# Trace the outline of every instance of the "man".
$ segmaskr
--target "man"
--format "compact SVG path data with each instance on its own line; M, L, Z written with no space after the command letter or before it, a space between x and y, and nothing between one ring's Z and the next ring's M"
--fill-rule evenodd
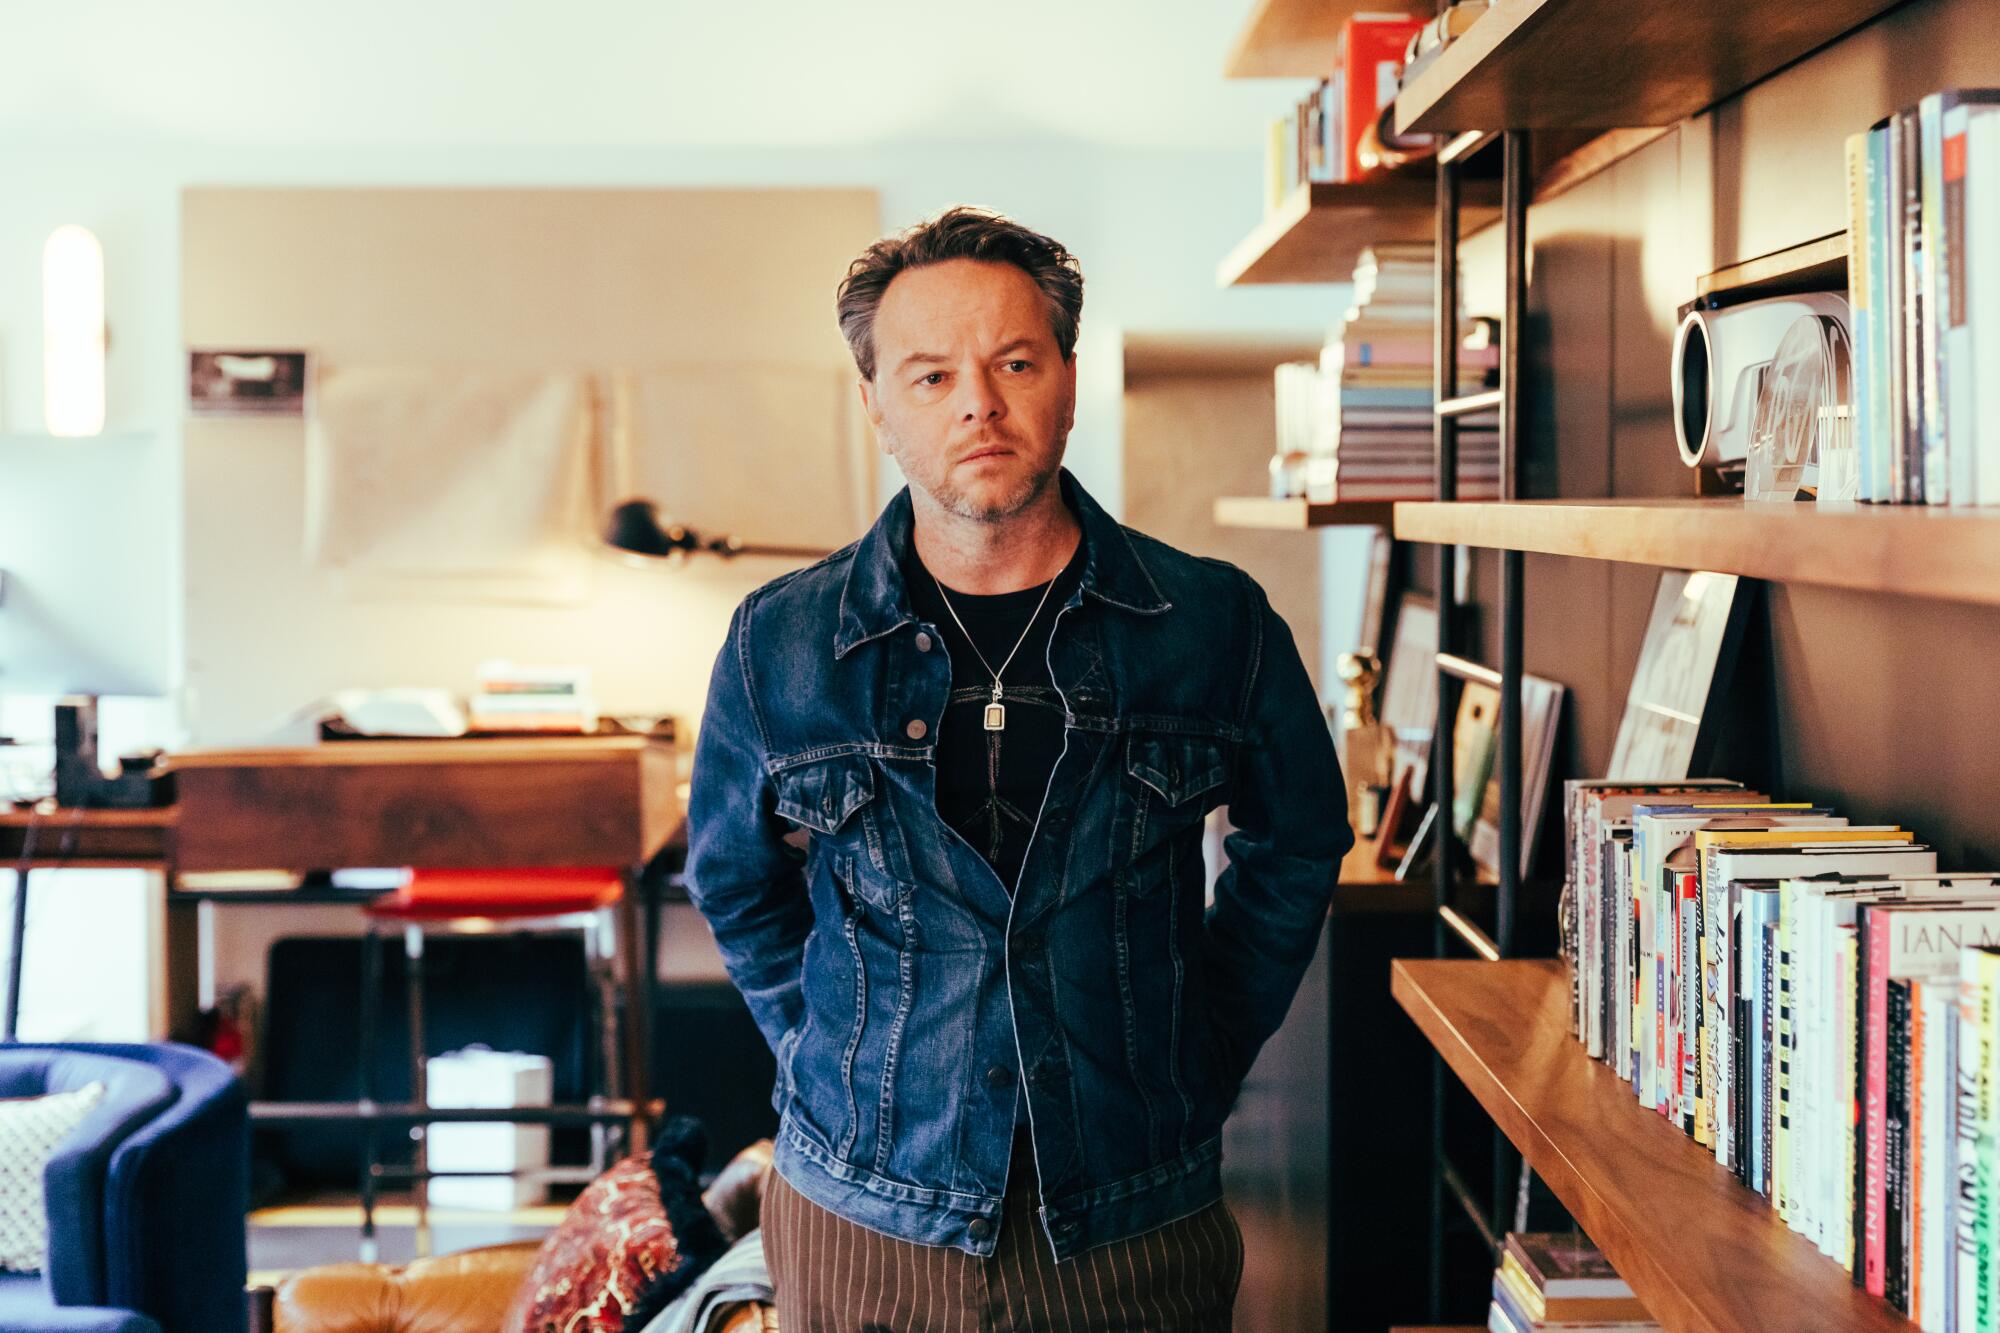
M1242 1271L1241 1236L1220 1197L1220 1128L1256 1052L1282 1019L1313 951L1350 833L1329 733L1289 632L1251 579L1229 564L1184 554L1116 524L1061 465L1074 413L1081 272L1058 243L989 212L959 208L865 250L842 283L837 306L877 438L910 482L859 542L756 591L737 610L717 662L693 766L688 885L778 1062L776 1167L763 1208L764 1241L786 1329L1225 1329ZM1202 818L1224 803L1238 831L1205 913Z

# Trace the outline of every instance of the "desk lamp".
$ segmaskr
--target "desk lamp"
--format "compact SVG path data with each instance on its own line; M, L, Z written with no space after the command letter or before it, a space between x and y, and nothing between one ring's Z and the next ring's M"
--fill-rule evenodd
M826 548L747 544L730 535L702 536L683 524L662 521L656 503L645 499L629 499L618 504L612 511L602 536L606 544L622 552L652 559L681 559L701 551L722 556L757 555L816 558L830 554Z

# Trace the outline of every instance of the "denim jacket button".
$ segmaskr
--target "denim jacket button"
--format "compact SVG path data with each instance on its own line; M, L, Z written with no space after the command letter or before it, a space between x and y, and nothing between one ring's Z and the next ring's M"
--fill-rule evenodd
M991 1225L985 1218L975 1218L968 1224L967 1233L973 1240L983 1240L991 1233Z
M926 632L919 631L915 637L915 645L919 652L929 652L933 645L932 637Z
M913 740L920 740L924 738L928 730L927 723L922 719L911 719L905 727L906 734Z
M985 1076L988 1084L992 1087L998 1089L1006 1086L1013 1080L1013 1071L1005 1066L996 1064L988 1069Z

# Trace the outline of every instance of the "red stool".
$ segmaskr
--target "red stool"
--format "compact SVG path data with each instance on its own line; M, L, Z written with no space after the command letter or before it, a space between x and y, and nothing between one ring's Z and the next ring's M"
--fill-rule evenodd
M616 867L415 869L403 887L377 898L367 906L360 1025L361 1100L373 1102L380 980L380 932L385 924L401 924L405 949L412 1104L427 1106L423 963L426 928L485 934L500 925L513 929L573 929L582 932L591 986L595 992L600 1074L588 1106L595 1111L622 1086L630 1094L632 1073L619 1058L616 958L616 910L626 890L622 871ZM412 1181L416 1212L415 1248L420 1257L430 1251L425 1123L416 1122L409 1129L414 1149ZM371 1120L364 1134L362 1257L376 1259L374 1212L378 1174L375 1125ZM608 1164L607 1122L592 1120L592 1178ZM507 1121L506 1112L497 1110L488 1120Z

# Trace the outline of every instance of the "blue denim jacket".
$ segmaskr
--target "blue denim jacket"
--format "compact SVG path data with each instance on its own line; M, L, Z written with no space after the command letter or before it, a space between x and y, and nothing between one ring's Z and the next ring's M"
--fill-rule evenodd
M906 489L858 542L753 592L736 611L714 670L693 764L687 886L778 1062L776 1166L802 1194L845 1218L913 1242L993 1253L1022 1078L1047 1231L1058 1259L1157 1227L1220 1199L1220 1128L1256 1052L1282 1020L1314 950L1351 831L1328 728L1288 630L1249 576L1221 561L1190 556L1115 523L1065 469L1060 483L1089 543L1080 586L1058 610L1047 663L1068 712L1064 741L1015 892L936 812L934 746L952 675L938 630L913 618L901 573L913 526ZM1225 843L1230 863L1205 907L1202 817L1225 803L1237 830Z

